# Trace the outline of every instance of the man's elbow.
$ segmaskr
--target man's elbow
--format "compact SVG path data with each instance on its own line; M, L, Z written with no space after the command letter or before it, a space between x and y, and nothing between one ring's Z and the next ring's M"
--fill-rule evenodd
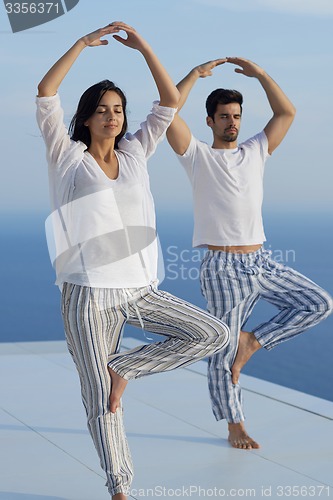
M291 103L290 108L288 111L288 116L293 120L295 118L296 112L296 107L292 104Z
M296 108L292 104L288 107L289 108L282 111L281 112L281 113L276 115L276 117L281 119L290 126L291 124L294 120L296 113Z

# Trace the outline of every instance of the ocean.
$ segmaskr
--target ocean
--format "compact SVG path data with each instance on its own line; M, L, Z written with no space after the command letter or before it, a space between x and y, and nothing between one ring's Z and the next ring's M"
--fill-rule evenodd
M7 214L1 213L0 218L1 246L0 250L2 285L0 308L1 315L0 342L63 340L64 334L60 311L60 291L54 284L54 274L49 260L44 231L44 222L48 213L35 213ZM268 352L262 349L254 355L244 368L244 373L332 401L333 391L332 359L333 355L333 315L326 320L310 330ZM266 248L272 250L273 257L280 262L284 262L312 279L333 294L333 269L331 258L333 245L332 214L268 213L265 218L266 238ZM162 212L157 214L157 226L163 254L165 275L160 287L205 309L205 303L200 291L199 278L199 265L205 250L193 249L191 245L193 224L191 214L173 212L166 214ZM276 310L266 302L259 302L247 325L248 331L256 324L273 315ZM127 325L123 336L133 336L147 343L145 332Z

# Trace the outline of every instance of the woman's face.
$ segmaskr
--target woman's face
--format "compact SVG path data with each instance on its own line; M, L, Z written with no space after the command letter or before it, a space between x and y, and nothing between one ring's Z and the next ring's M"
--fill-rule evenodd
M121 133L124 122L124 115L121 97L114 91L111 90L106 92L101 99L98 106L92 116L84 122L84 125L88 127L91 135L91 141L103 141L107 139L114 139Z

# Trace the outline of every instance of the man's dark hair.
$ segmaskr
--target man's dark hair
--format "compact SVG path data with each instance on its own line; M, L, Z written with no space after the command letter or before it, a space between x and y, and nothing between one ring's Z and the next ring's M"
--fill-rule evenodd
M223 89L220 88L215 90L207 97L206 104L207 115L213 119L217 108L218 104L228 104L236 102L240 105L240 109L242 114L242 109L243 97L241 93L235 90Z
M114 91L120 96L122 103L124 117L124 121L122 129L120 133L115 140L115 148L117 148L120 140L125 134L127 130L126 103L127 103L126 98L122 90L111 81L107 80L104 80L88 88L81 96L76 113L71 121L69 128L69 133L72 134L71 138L75 141L81 140L89 149L91 138L89 128L84 125L85 121L91 117L96 110L102 98L107 91Z

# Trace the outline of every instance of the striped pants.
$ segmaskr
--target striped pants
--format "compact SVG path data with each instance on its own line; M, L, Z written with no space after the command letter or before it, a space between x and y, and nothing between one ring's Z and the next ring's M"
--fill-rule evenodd
M185 366L225 348L229 340L229 329L224 323L206 312L193 305L157 289L155 285L134 289L117 289L95 288L65 283L62 292L62 311L68 348L79 374L83 404L86 410L89 430L107 478L106 485L111 496L120 493L128 493L133 475L132 461L123 426L122 408L118 408L114 414L109 411L109 398L111 387L111 380L108 370L108 366L127 380L138 378L145 375L166 371ZM126 322L135 326L143 325L146 330L167 336L167 340L143 345L120 354L119 350L123 328Z
M217 420L225 419L230 423L239 423L245 419L243 409L241 388L239 384L233 385L231 377L231 369L238 349L239 335L257 302L261 298L276 306L279 311L275 316L252 330L259 343L268 350L308 329L327 317L333 310L333 301L329 294L312 281L294 270L276 262L270 258L271 252L261 248L256 252L245 254L238 254L208 250L201 264L200 279L202 292L207 301L207 308L210 313L225 322L230 328L230 343L224 351L211 357L208 364L208 382L213 412Z

